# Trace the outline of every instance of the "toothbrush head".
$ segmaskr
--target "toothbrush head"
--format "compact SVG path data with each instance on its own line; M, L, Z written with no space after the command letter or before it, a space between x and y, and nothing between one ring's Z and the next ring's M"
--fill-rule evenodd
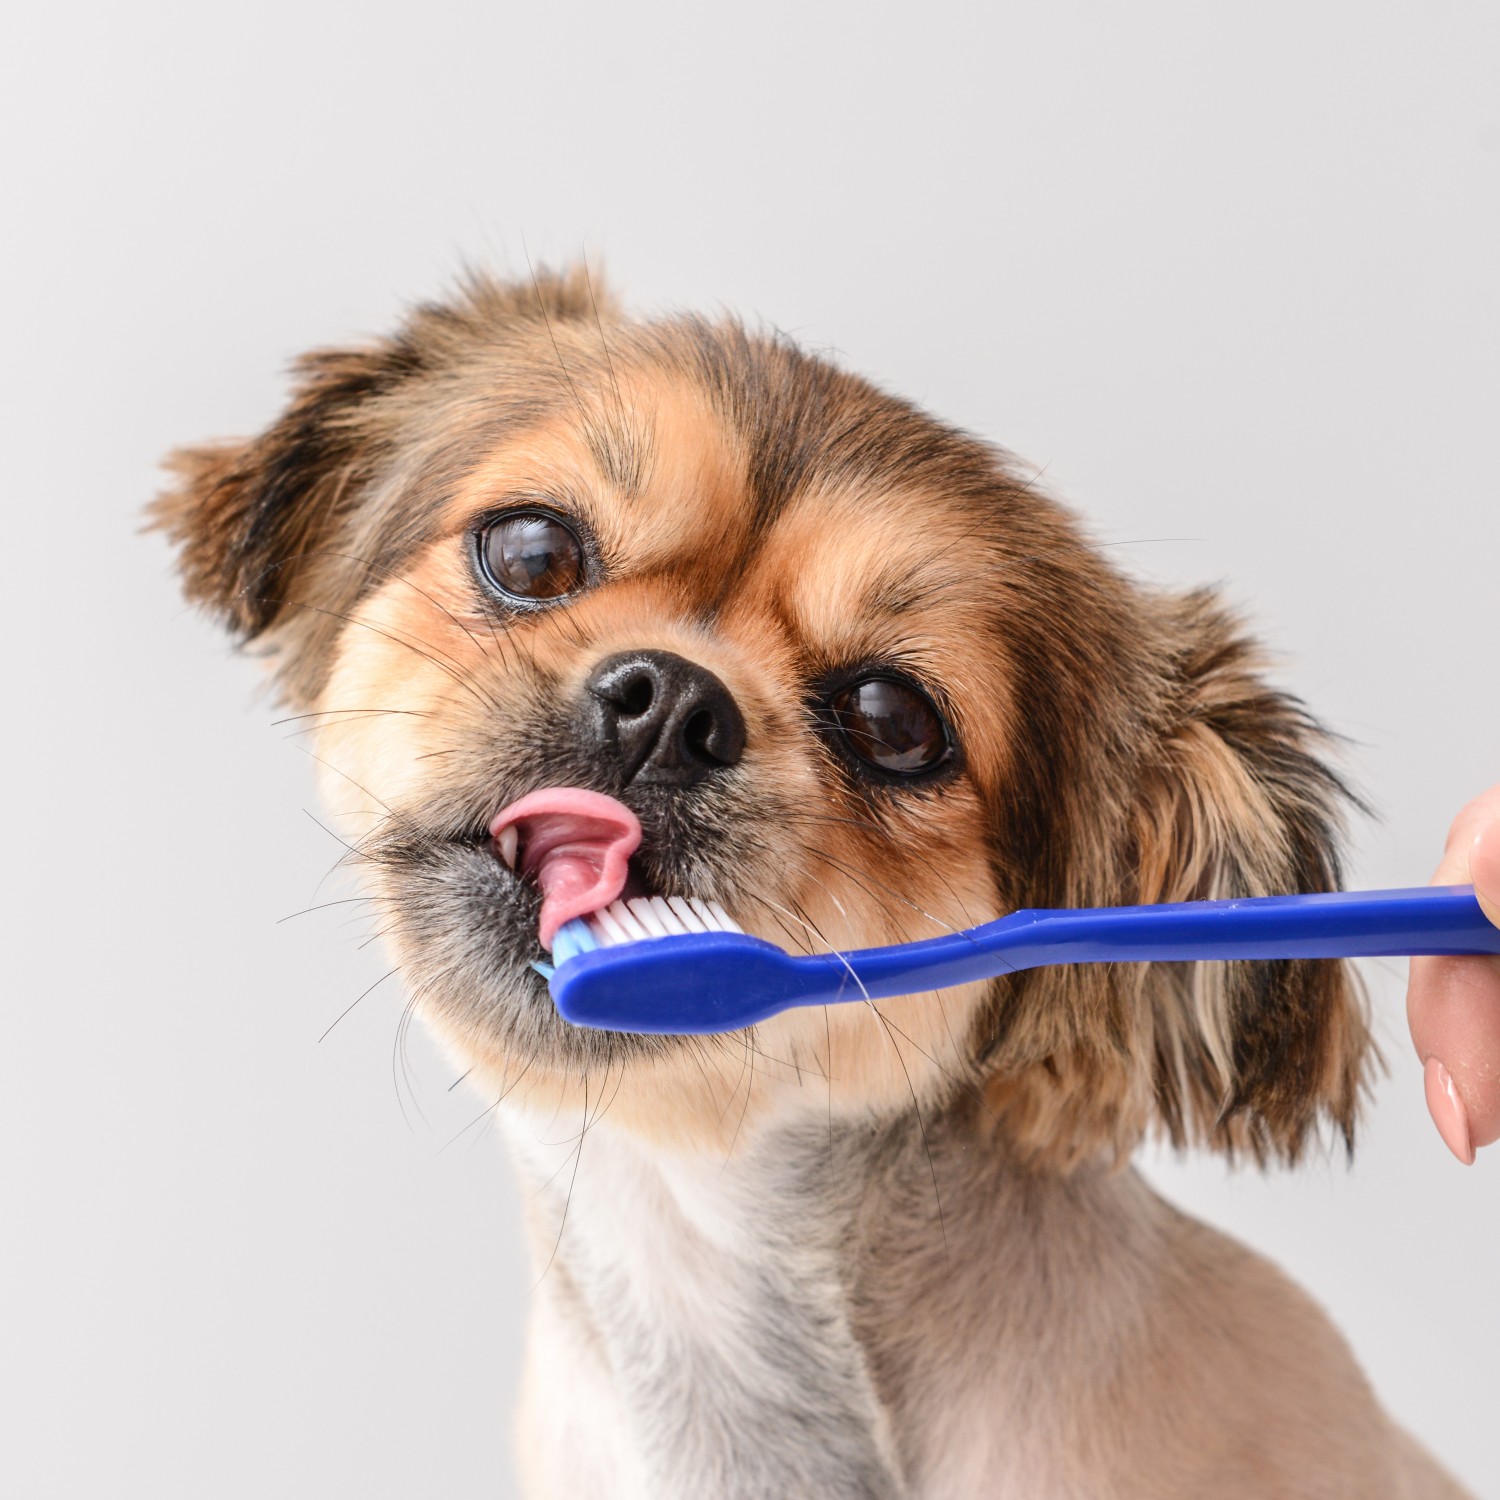
M708 1034L738 1029L766 1019L792 1004L806 1003L808 978L794 958L775 945L745 934L721 906L694 898L647 897L616 901L589 916L568 921L554 935L549 988L559 1014L572 1024L598 1029L657 1034Z
M791 1005L807 1003L807 983L794 958L775 945L739 932L720 931L636 940L621 945L578 951L558 963L548 985L558 1013L571 1024L597 1029L658 1034L708 1034L736 1030L763 1021Z

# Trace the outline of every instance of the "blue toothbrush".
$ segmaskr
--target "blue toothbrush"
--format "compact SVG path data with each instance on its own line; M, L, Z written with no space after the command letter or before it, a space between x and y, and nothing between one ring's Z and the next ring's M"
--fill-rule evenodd
M1500 954L1500 929L1489 923L1470 886L1251 898L1098 909L1024 910L966 931L901 945L799 957L743 932L712 902L654 897L616 902L601 912L565 923L554 938L554 967L539 965L560 1015L577 1026L666 1035L716 1033L747 1027L792 1007L894 997L1037 967L1070 963Z

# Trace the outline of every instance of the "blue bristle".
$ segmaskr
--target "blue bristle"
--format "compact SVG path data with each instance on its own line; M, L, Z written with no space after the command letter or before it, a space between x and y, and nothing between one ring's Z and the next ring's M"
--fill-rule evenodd
M532 961L530 967L546 980L550 981L555 971L554 965L541 961Z
M554 936L553 945L553 957L557 965L578 954L592 951L599 946L586 922L580 918L574 918L563 924Z

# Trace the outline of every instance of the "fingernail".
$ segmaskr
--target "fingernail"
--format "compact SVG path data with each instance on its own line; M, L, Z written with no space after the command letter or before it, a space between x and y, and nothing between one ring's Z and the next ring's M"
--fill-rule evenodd
M1482 905L1493 922L1500 926L1500 825L1492 824L1479 832L1471 846L1469 860L1471 877Z
M1424 1072L1426 1101L1431 1115L1443 1140L1458 1160L1465 1165L1472 1165L1475 1158L1466 1111L1448 1070L1436 1057L1427 1059Z

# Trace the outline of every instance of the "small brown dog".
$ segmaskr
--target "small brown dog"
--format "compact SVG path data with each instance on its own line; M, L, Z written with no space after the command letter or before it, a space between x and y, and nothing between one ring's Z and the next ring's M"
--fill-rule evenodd
M289 409L257 439L182 452L155 516L179 545L187 592L243 637L271 644L285 696L316 720L328 800L358 821L358 855L417 1008L501 1106L525 1178L539 1268L521 1438L531 1494L563 1497L1434 1497L1460 1491L1381 1411L1338 1335L1310 1301L1255 1255L1171 1210L1123 1163L1148 1130L1260 1160L1298 1158L1326 1121L1349 1141L1369 1046L1358 994L1341 965L1312 962L1052 968L898 1001L791 1012L745 1034L702 1040L577 1031L560 1021L532 964L564 914L591 909L610 840L586 808L629 808L644 838L612 889L717 900L745 927L796 951L877 946L970 926L1023 906L1090 906L1335 888L1341 786L1324 764L1317 725L1259 677L1254 649L1208 593L1166 596L1124 578L996 451L782 340L692 318L634 323L576 273L509 287L478 279L380 344L305 358Z

